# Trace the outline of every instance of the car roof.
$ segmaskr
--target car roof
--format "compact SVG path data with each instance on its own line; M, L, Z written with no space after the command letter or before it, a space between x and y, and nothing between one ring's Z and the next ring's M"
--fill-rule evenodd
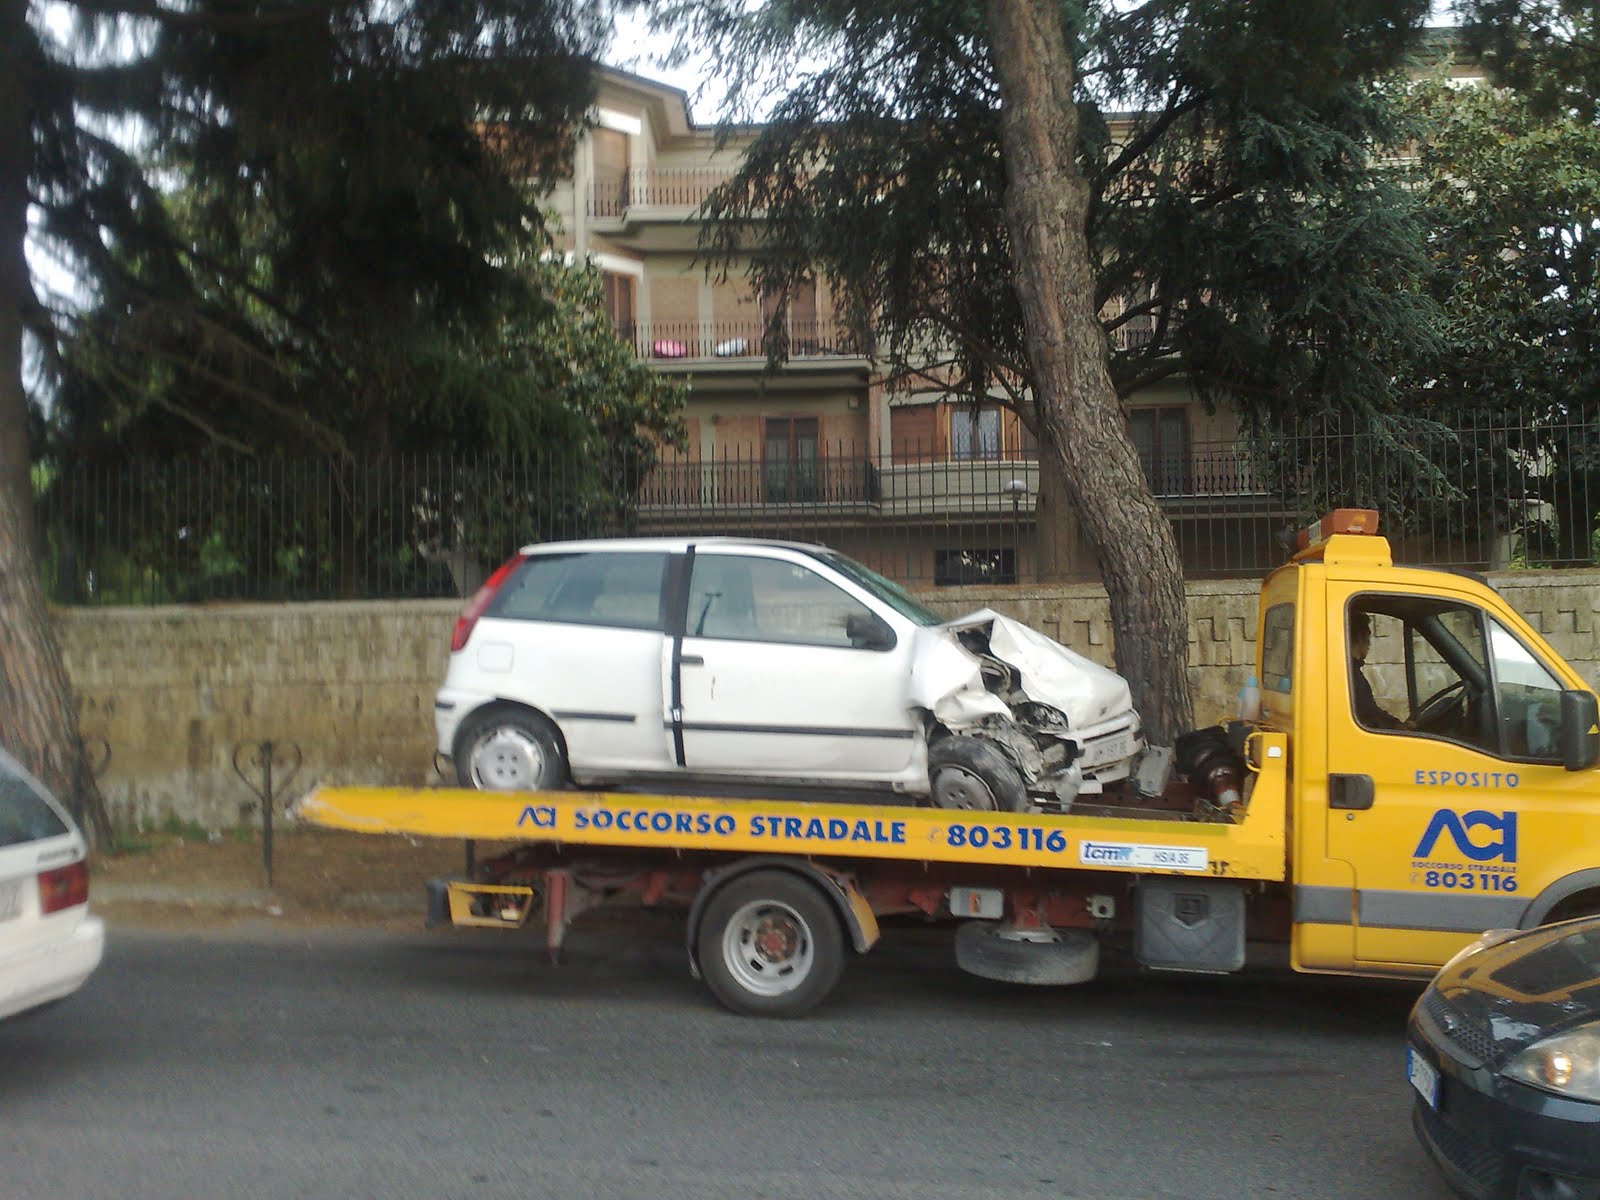
M524 555L558 553L611 551L683 553L691 546L720 546L787 549L810 553L829 550L824 546L814 543L717 535L697 537L647 537L579 540L532 543L523 546L519 552Z

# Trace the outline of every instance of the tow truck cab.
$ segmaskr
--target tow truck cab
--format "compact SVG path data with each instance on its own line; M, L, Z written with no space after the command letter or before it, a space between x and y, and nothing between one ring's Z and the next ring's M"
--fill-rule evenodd
M1302 550L1264 581L1259 612L1258 647L1262 726L1290 737L1292 962L1300 970L1407 975L1430 972L1485 928L1533 926L1557 917L1600 911L1600 731L1595 694L1485 580L1461 573L1395 566L1373 511L1339 510L1301 534Z

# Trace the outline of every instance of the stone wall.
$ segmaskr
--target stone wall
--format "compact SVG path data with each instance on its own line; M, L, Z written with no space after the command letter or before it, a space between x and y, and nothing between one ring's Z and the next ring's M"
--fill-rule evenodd
M116 821L132 825L174 815L217 829L252 819L253 795L231 766L237 746L246 765L262 740L299 748L303 763L286 791L295 796L317 781L418 785L434 779L432 697L444 671L450 633L460 603L443 601L62 610L57 618L68 668L80 697L83 732L93 747L103 738L111 753L100 780ZM1191 582L1190 662L1198 722L1206 725L1230 713L1254 658L1256 582ZM1016 617L1099 662L1112 663L1106 593L1096 585L941 588L921 598L950 617L987 606ZM1505 572L1492 582L1592 685L1596 677L1600 572Z

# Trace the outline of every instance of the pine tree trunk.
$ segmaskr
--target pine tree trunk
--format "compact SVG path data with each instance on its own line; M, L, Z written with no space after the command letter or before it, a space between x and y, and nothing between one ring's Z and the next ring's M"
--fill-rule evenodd
M69 806L91 837L105 838L109 832L104 805L82 749L72 691L44 599L37 550L27 425L27 405L22 379L22 342L25 306L32 294L25 254L28 167L30 162L29 75L38 45L26 21L27 0L0 0L0 631L0 742Z
M1088 190L1077 164L1078 118L1073 99L1074 69L1063 35L1060 6L1048 0L988 0L987 19L991 53L1003 99L1001 135L1007 174L1006 212L1040 419L1045 431L1040 451L1053 455L1071 505L1100 561L1110 604L1117 668L1128 680L1151 742L1169 745L1193 724L1193 713L1187 675L1188 623L1181 564L1169 522L1151 494L1108 372L1107 349L1094 304L1094 286L1085 234Z

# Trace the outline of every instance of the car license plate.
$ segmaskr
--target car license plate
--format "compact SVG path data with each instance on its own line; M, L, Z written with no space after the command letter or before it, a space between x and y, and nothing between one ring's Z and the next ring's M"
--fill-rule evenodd
M1408 1046L1406 1062L1407 1076L1412 1085L1430 1108L1438 1109L1439 1075L1437 1069L1422 1056L1414 1047Z
M1126 733L1107 737L1087 745L1079 762L1081 766L1087 768L1115 762L1127 757L1131 753L1133 741L1130 734Z
M22 914L23 881L0 882L0 921L15 919Z

